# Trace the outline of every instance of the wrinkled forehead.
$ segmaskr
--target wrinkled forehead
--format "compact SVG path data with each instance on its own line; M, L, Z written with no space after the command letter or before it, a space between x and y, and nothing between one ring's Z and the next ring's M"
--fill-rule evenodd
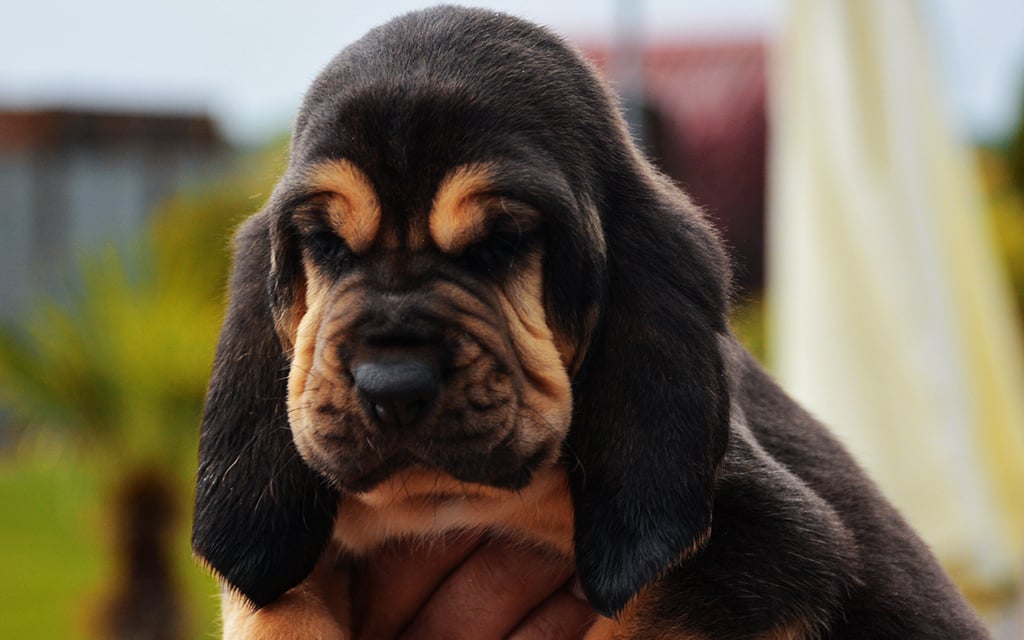
M457 165L439 173L428 182L429 188L382 188L380 182L351 159L324 159L311 165L305 172L306 187L320 202L318 210L332 230L345 240L349 248L358 255L374 249L422 251L432 249L455 255L485 238L497 220L523 228L533 228L539 225L542 207L555 196L545 188L546 181L531 178L506 163L495 161L482 161ZM411 183L424 177L410 174L407 179ZM513 180L517 173L525 183Z
M467 69L436 60L425 70L420 61L374 73L362 69L347 56L333 64L306 97L293 137L289 182L325 196L333 226L357 254L377 247L418 249L432 247L454 254L488 234L495 219L528 222L542 216L546 229L577 238L573 245L602 254L603 241L595 203L601 201L594 146L617 138L610 118L594 116L606 106L588 71L572 64L556 65L546 73L521 73L494 59L490 68ZM547 69L548 58L530 53L527 59ZM493 87L495 68L504 68L506 80ZM356 58L373 67L389 57Z

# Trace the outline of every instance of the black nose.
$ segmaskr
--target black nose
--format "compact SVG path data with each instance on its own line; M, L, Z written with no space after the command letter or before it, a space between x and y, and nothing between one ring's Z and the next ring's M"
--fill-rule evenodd
M389 427L402 427L411 425L421 418L439 393L439 376L432 364L414 359L389 359L360 364L353 369L356 390L372 409L383 424Z

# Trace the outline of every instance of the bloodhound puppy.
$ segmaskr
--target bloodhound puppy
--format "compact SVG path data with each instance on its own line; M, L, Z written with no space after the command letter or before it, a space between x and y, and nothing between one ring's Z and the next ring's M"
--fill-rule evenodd
M600 619L588 638L983 638L986 632L921 542L827 431L782 392L729 332L729 265L722 243L687 196L650 165L630 139L610 90L578 53L546 29L490 11L446 7L404 15L376 29L341 52L313 83L295 124L288 168L263 209L238 232L231 293L203 416L193 535L194 552L223 581L226 637L350 637L347 586L324 576L347 559L370 556L388 540L481 529L544 546L570 564Z

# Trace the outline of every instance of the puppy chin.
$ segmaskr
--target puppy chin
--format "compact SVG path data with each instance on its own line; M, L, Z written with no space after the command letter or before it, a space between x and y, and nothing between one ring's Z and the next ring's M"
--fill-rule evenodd
M337 455L325 458L322 454L309 461L337 489L350 494L363 494L374 491L385 483L408 478L412 474L420 478L424 473L436 483L438 478L446 478L458 483L458 492L464 491L467 484L508 491L520 490L528 485L536 473L555 464L558 457L557 447L553 445L536 447L524 452L513 443L501 443L488 452L444 451L425 442L421 446L411 446L382 457L376 455L373 463L367 465L368 456ZM444 482L430 488L430 493L442 493L447 490Z
M530 483L535 473L551 465L557 456L556 452L550 447L542 447L528 454L509 449L498 448L489 456L483 458L470 455L443 465L439 468L460 481L511 491L521 490Z

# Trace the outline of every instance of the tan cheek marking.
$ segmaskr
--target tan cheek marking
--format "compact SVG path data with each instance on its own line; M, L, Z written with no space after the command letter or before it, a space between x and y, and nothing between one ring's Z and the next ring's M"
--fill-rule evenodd
M561 331L553 331L553 338L556 348L561 356L562 362L571 377L575 377L581 367L586 356L587 348L593 334L593 330L597 323L598 312L597 307L593 306L585 313L584 326L578 329L581 335L578 339L566 335Z
M570 420L572 403L569 375L562 354L556 346L555 337L546 321L543 299L541 259L537 255L524 267L520 275L511 282L501 300L518 358L529 378L530 386L538 391L540 396L532 398L534 406L539 405L550 425L563 426Z
M490 183L493 170L486 164L475 164L460 167L451 172L442 182L435 196L429 218L429 233L437 247L446 253L457 254L474 242L482 238L487 229L487 211L484 201Z
M303 400L309 378L316 365L316 352L317 340L324 318L326 304L330 297L329 285L315 269L307 265L305 271L306 284L305 291L305 313L297 319L293 342L294 346L288 380L288 392L287 405L290 412L290 422L304 419L306 413Z
M312 170L309 180L311 187L328 195L328 219L329 223L354 253L362 253L370 249L378 235L381 224L381 211L376 192L366 175L357 167L347 160L333 160L321 164Z
M274 314L274 325L286 349L290 351L294 349L299 323L307 311L306 302L306 281L295 282L295 291L294 298L289 306Z

